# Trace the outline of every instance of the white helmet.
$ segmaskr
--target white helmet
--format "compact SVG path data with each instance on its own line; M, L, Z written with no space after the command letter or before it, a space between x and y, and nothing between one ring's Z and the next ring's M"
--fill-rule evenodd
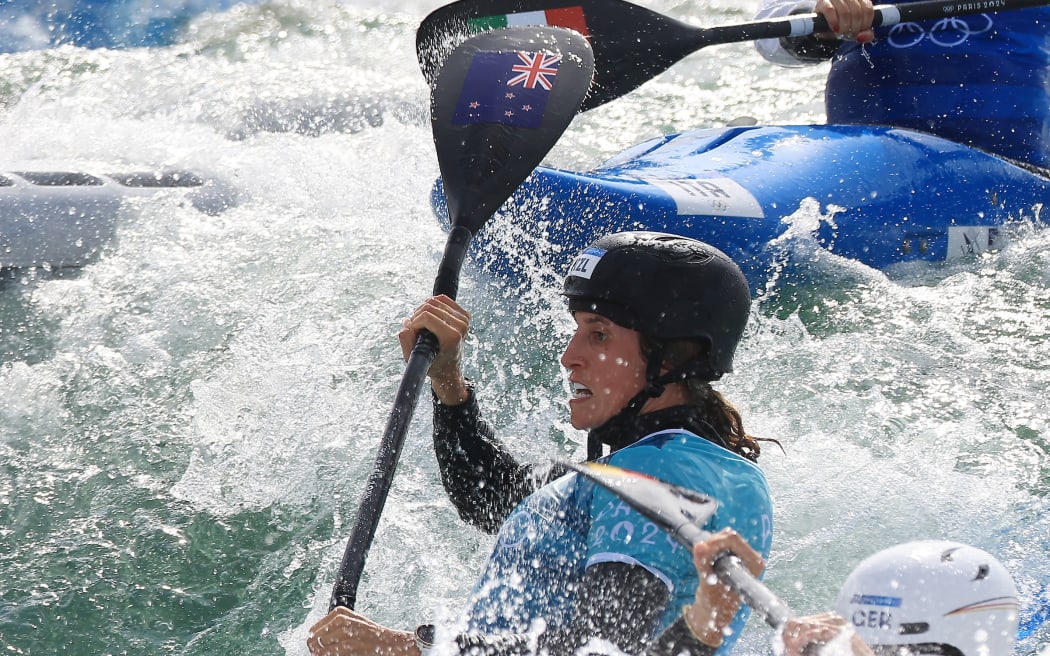
M982 550L958 543L943 541L918 541L895 546L872 555L860 563L847 579L838 597L837 612L849 621L863 640L873 646L912 646L905 653L959 656L1011 656L1016 641L1018 625L1018 602L1016 588L1010 575L996 559Z

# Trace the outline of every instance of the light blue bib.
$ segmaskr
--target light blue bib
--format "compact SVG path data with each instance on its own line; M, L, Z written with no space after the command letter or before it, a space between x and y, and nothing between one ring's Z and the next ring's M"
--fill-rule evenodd
M489 633L522 633L537 629L536 622L542 619L548 628L568 626L585 568L594 563L623 562L643 566L667 585L673 598L661 619L660 630L674 621L684 605L693 602L698 581L690 552L649 521L607 491L572 473L548 484L522 501L506 520L497 537L497 543L472 594L468 610L468 630ZM728 526L740 533L764 557L768 556L772 537L772 508L765 477L755 464L690 432L677 430L655 433L602 459L614 465L635 471L717 498L720 507L704 529L714 532ZM733 636L726 640L721 651L729 652L749 613L745 605L733 621Z

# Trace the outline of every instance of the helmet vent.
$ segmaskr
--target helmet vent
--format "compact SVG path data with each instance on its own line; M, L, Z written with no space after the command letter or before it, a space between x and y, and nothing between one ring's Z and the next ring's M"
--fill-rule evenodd
M973 580L978 581L985 579L989 575L990 571L988 564L981 564L978 568L977 574Z
M913 623L902 623L899 625L898 632L901 635L915 635L924 633L929 630L929 624L924 622L917 622Z
M950 562L953 560L953 556L954 552L958 549L958 547L954 547L947 550L942 553L940 558L941 562Z

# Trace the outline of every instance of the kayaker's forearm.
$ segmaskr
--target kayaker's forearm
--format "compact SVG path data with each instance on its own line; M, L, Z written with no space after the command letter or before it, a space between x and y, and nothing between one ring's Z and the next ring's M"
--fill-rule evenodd
M470 393L468 385L464 377L460 375L451 377L439 379L431 376L431 386L435 396L441 404L449 406L456 406L461 405L469 399Z
M480 634L460 634L455 640L460 654L468 654L472 656L524 656L531 653L530 636L526 634L512 634L501 636L492 636ZM639 656L711 656L717 652L717 648L699 642L690 631L683 619L679 619L658 636ZM545 651L552 656L567 656L548 646Z
M596 563L587 568L578 591L571 624L565 628L548 631L539 637L539 651L556 656L573 656L590 641L595 639L609 643L625 654L647 654L664 612L671 598L670 590L661 579L641 565L610 561ZM667 656L676 656L675 652L668 652Z
M463 520L488 532L495 532L516 504L535 488L530 466L519 464L499 443L490 427L480 418L476 400L468 385L466 402L454 405L446 405L437 400L434 406L434 447L446 492Z

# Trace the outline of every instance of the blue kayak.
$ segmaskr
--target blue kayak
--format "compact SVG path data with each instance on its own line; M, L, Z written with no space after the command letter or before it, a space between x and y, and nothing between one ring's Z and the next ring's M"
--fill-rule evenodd
M631 148L589 173L539 167L502 208L498 217L477 236L473 256L482 267L498 275L520 278L524 270L563 271L575 254L602 233L640 228L686 235L716 245L739 263L755 289L767 282L778 255L793 236L805 236L828 251L878 269L913 260L946 261L997 249L1003 244L1010 225L1039 222L1041 205L1050 199L1050 177L979 150L924 133L904 129L846 125L732 127L696 130L653 139ZM439 180L431 195L433 209L447 226L447 210ZM521 248L521 239L532 236L536 246Z
M67 45L89 48L125 48L166 46L177 42L191 20L205 12L226 10L243 0L156 0L148 3L137 0L7 0L0 2L0 53L41 49Z

